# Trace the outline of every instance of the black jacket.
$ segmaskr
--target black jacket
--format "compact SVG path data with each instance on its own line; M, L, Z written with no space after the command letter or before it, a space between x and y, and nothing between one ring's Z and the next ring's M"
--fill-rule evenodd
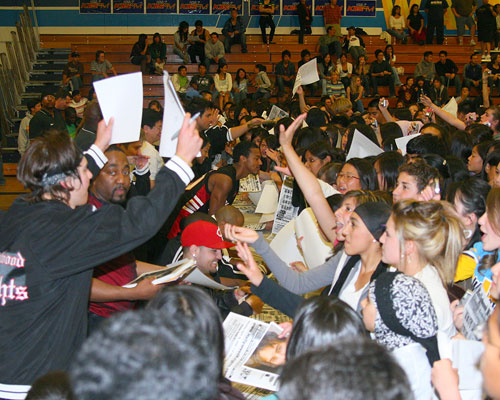
M192 176L192 171L175 156L158 174L155 187L147 197L138 196L129 200L126 209L118 205L107 205L95 211L91 205L85 205L72 209L60 201L44 201L32 204L19 197L3 217L0 232L0 281L13 289L0 294L0 328L0 384L32 384L35 379L49 371L67 369L73 356L86 337L88 301L93 267L116 257L135 248L154 234L169 215ZM91 163L91 170L95 175L95 163Z

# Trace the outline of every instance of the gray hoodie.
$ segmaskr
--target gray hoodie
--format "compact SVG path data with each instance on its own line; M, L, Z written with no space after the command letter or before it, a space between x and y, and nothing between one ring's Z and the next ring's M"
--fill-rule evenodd
M421 61L416 66L414 74L415 78L422 76L425 76L425 80L428 81L432 81L432 80L436 74L435 65L432 61L430 62L426 61L423 57Z

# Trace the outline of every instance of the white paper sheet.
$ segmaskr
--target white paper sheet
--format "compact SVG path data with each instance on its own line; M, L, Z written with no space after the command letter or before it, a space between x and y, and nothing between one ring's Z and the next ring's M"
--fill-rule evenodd
M266 119L272 121L286 117L290 116L289 115L288 113L275 105L273 105L270 112L268 117Z
M452 97L446 105L441 108L445 111L446 111L456 117L457 115L458 108L458 104L456 101L455 97Z
M237 287L229 287L221 284L208 277L204 274L196 267L191 273L185 280L194 284L200 285L206 287L214 289L225 290L231 290Z
M270 246L280 258L288 265L293 262L299 261L306 264L304 259L298 247L295 232L295 220L291 220L279 231L271 242Z
M143 82L141 72L121 75L97 81L93 83L95 90L104 119L108 124L111 117L114 117L114 122L110 144L121 143L128 143L138 141L140 137L141 124L143 107Z
M266 181L263 186L263 190L259 200L256 208L255 213L261 213L268 214L276 212L278 205L278 199L279 195L277 187L273 181Z
M346 160L357 157L362 158L370 156L376 156L382 153L384 151L369 139L357 130L355 130L354 133L353 138L349 152L346 158Z
M182 125L185 114L184 110L171 81L168 72L164 71L163 79L164 91L164 109L162 131L160 142L159 150L161 157L171 157L175 155L177 144L177 139L176 137Z
M395 139L395 142L398 149L401 150L401 153L404 157L406 154L406 147L409 141L415 137L420 136L420 133L416 133L418 134L414 134Z
M283 181L278 204L278 208L275 214L274 222L272 230L272 234L276 234L290 221L298 215L298 207L293 207L292 202L293 186L294 178L285 175Z
M247 177L240 180L239 183L239 192L249 192L247 193L261 192L262 190L262 186L260 182L259 177L256 175L248 175Z
M338 191L332 186L326 182L320 179L318 179L321 189L325 198L335 194L339 194L340 192Z
M274 220L275 214L276 213L266 214L264 213L259 220L259 223L263 224Z
M308 85L313 83L319 81L319 77L317 67L317 59L313 57L313 59L306 63L301 66L298 70L292 92L294 96L297 90L300 85Z
M328 257L331 256L332 250L332 244L325 240L320 233L319 225L315 216L311 208L305 208L295 220L295 231L297 240L298 238L303 237L301 243L302 253L308 268L311 269L323 264Z

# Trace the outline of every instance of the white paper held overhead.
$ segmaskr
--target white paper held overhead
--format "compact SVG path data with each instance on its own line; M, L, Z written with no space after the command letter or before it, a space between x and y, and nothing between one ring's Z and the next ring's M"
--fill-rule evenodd
M382 153L383 151L381 148L357 130L355 130L348 155L347 154L346 160L353 158L362 158L372 156L376 156Z
M121 75L97 81L93 83L102 113L104 119L108 124L111 117L114 117L114 122L110 144L121 143L128 143L138 141L140 137L140 133L143 107L143 84L141 72L131 73L132 74Z
M292 92L294 96L297 90L300 85L308 85L313 83L319 81L319 77L317 67L317 59L315 58L304 64L299 68L297 73L296 78Z
M395 139L395 142L398 149L401 150L401 153L404 157L406 154L406 147L409 141L415 137L419 136L421 134L419 133L415 134L414 134L398 138Z

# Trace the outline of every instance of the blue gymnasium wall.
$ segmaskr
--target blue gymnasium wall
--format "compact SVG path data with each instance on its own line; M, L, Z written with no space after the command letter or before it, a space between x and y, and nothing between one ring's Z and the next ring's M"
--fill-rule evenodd
M202 19L205 26L214 27L221 27L228 16L210 15L168 14L79 14L79 0L35 0L38 22L40 27L69 27L66 33L71 34L71 27L100 27L104 26L113 27L155 27L159 26L170 27L176 27L182 19L186 21L193 26L196 19ZM342 27L353 25L362 27L385 28L386 24L382 7L382 0L377 0L377 9L375 17L342 17ZM21 7L25 2L24 0L0 0L0 26L13 26L18 19L19 12L16 8ZM274 16L278 27L286 27L295 28L299 26L298 17L294 16ZM314 16L312 27L323 27L323 16ZM249 28L258 28L258 17L253 16L250 21ZM30 6L31 2L26 2Z

